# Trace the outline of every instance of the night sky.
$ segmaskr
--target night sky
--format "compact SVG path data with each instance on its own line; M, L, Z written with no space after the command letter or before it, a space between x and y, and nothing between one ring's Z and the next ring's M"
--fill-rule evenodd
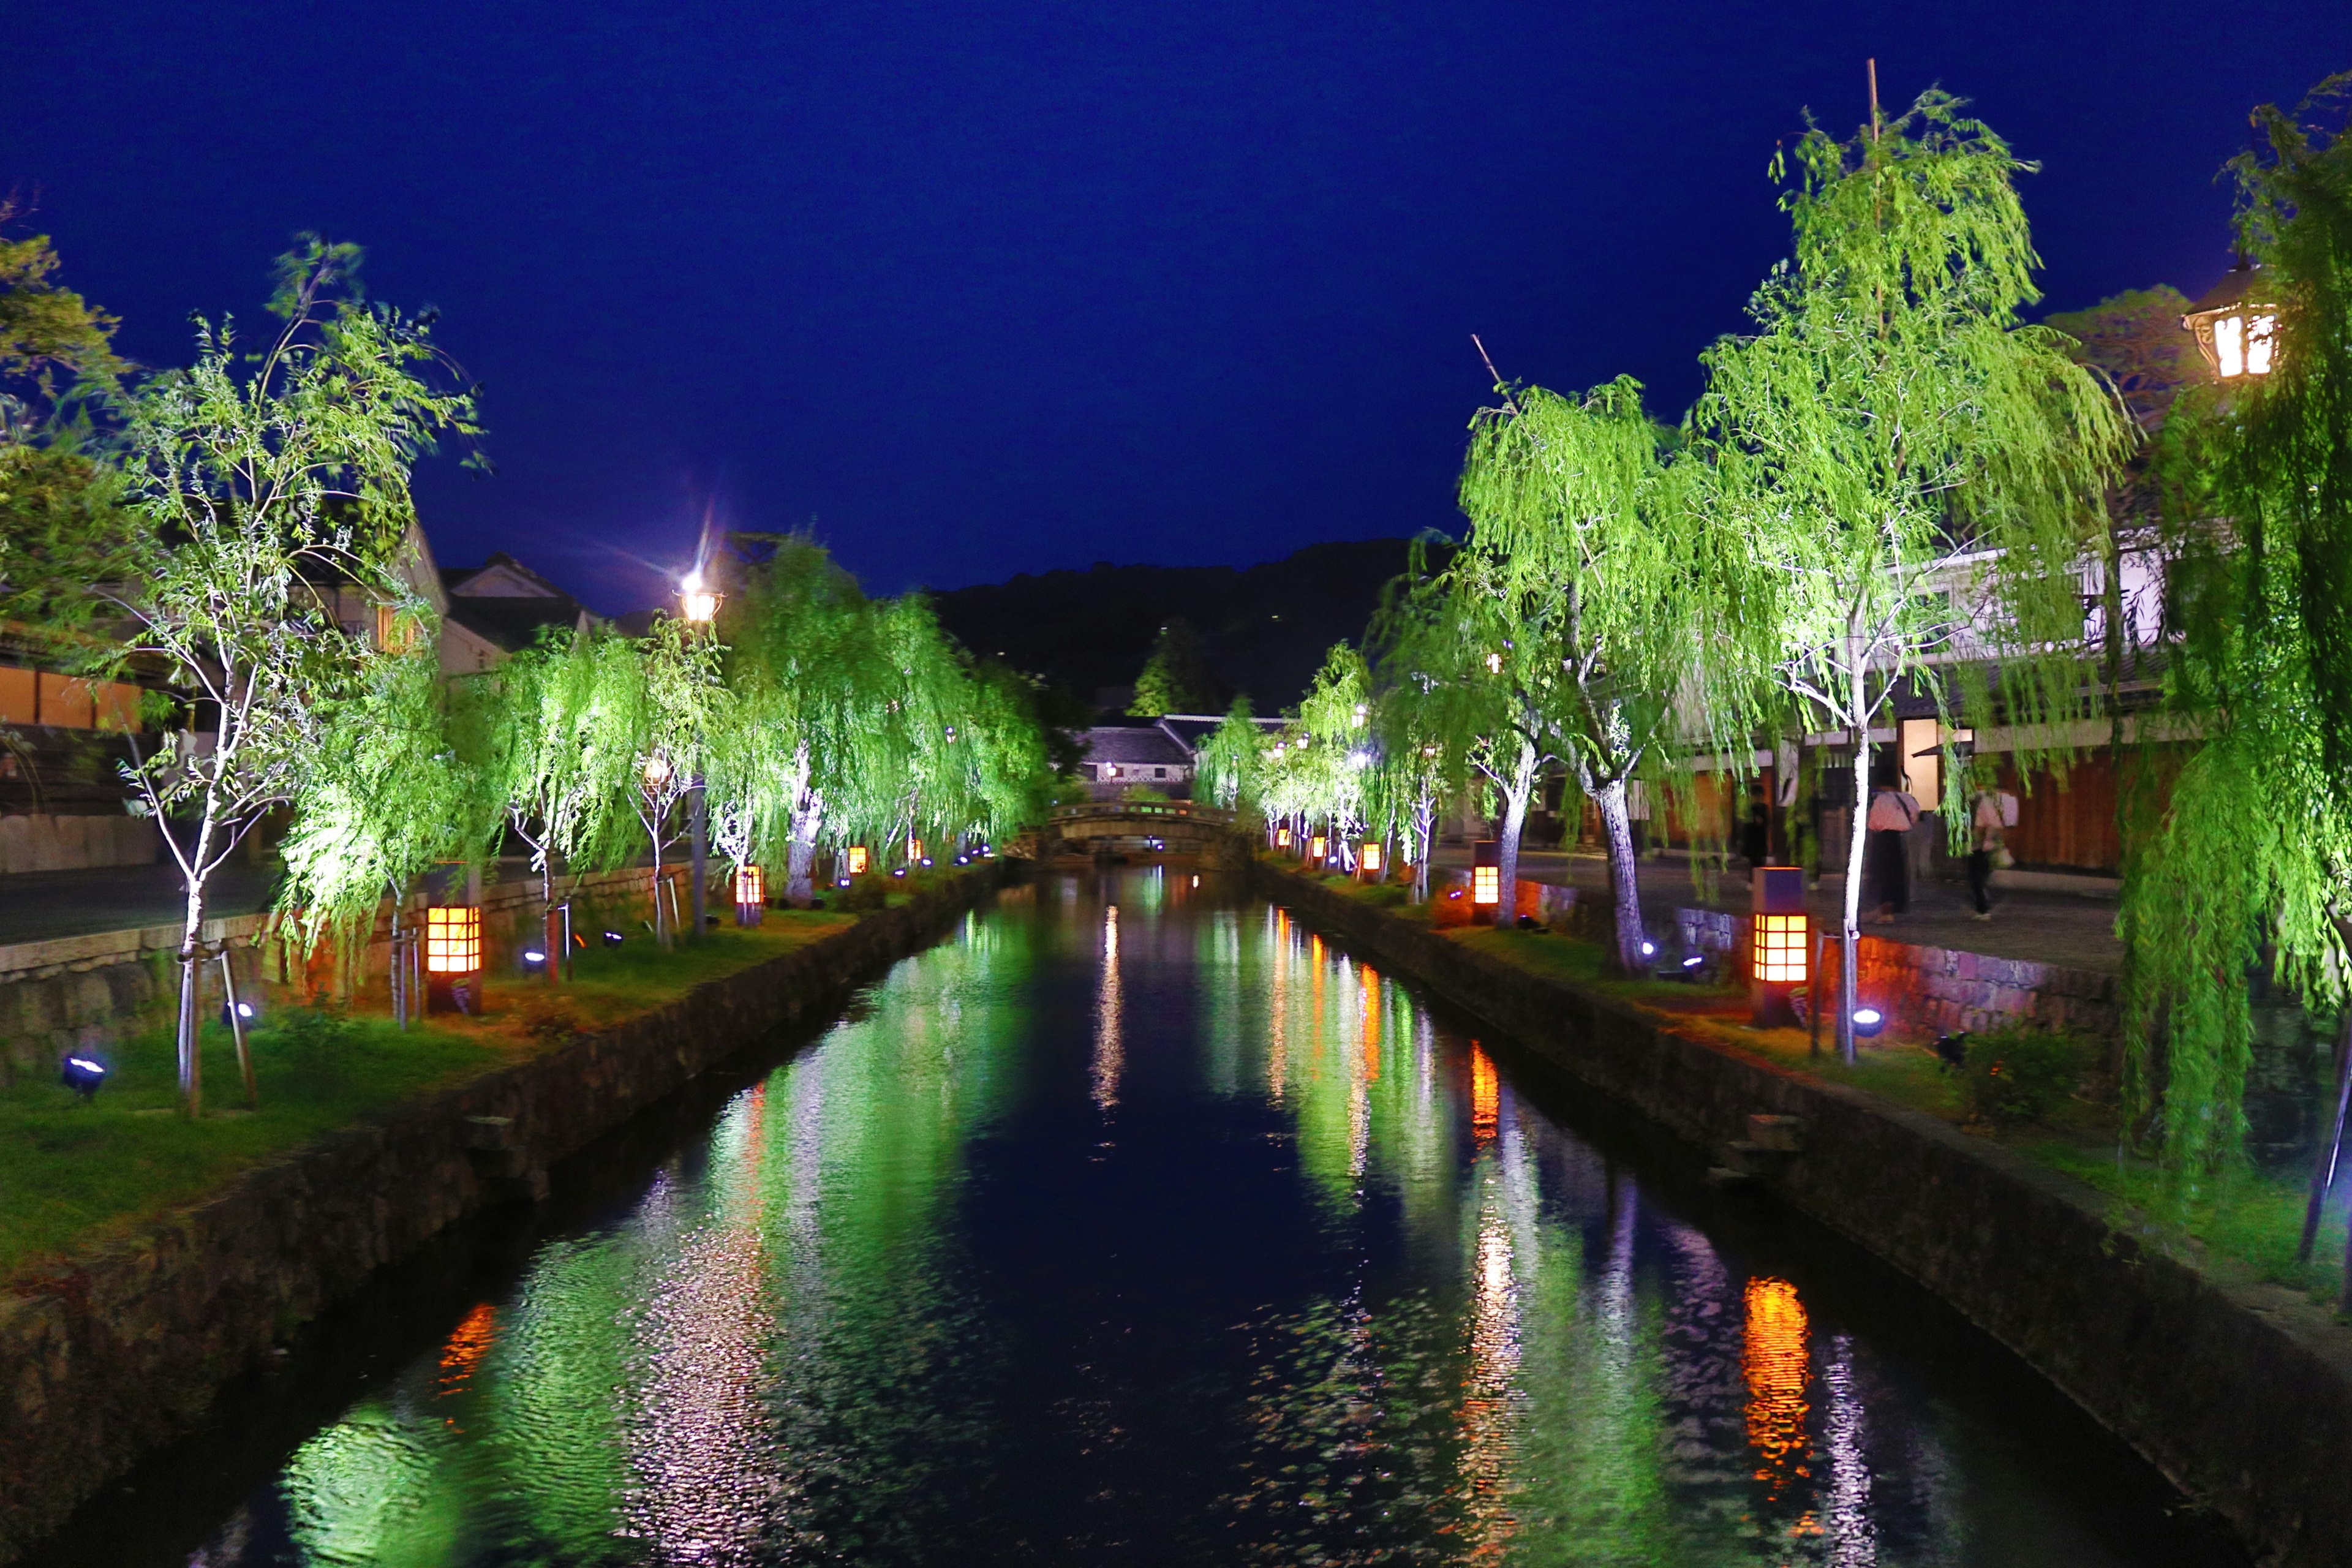
M1809 107L1842 133L1864 118L1864 56L1893 104L1937 81L2046 169L2025 184L2054 309L2164 280L2198 294L2229 264L2222 161L2244 144L2252 103L2292 100L2352 58L2352 6L2340 0L2239 0L2239 4L1585 5L1461 0L1402 6L1186 4L457 5L20 4L0 35L0 174L62 247L68 282L124 318L123 348L149 364L185 359L187 311L259 313L268 259L304 227L366 244L374 294L443 310L442 342L485 386L494 479L432 465L418 494L445 565L509 549L609 609L652 602L709 512L729 527L814 527L875 590L950 586L1091 561L1248 563L1309 542L1446 528L1465 422L1486 388L1469 335L1479 331L1507 375L1569 387L1630 371L1670 418L1696 395L1696 352L1726 330L1787 238L1764 168Z

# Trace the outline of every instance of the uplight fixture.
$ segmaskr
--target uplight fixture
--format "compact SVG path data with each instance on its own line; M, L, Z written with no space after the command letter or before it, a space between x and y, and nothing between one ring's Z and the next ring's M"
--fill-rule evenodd
M1858 1037L1872 1037L1881 1034L1886 1021L1882 1011L1874 1007L1858 1006L1853 1016L1853 1033Z
M68 1055L64 1061L61 1075L61 1082L86 1101L92 1098L106 1078L109 1070L106 1066L91 1058L79 1055Z

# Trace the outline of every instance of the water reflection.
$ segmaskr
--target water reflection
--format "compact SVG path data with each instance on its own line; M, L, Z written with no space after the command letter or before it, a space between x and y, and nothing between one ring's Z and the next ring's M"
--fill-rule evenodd
M1998 1416L1929 1392L1871 1330L1810 1298L1802 1271L1750 1266L1522 1096L1489 1050L1447 1031L1409 991L1274 910L1182 879L1144 874L1012 900L891 975L863 1012L735 1100L610 1224L548 1243L508 1294L466 1311L435 1351L358 1399L182 1562L228 1564L729 1564L938 1562L1709 1564L2160 1562L2161 1521L2090 1511L2021 1460Z

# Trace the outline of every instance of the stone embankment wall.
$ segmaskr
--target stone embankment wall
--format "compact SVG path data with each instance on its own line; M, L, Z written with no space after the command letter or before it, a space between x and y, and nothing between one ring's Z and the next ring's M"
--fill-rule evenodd
M152 864L162 857L160 838L152 821L116 812L107 815L55 815L10 812L0 816L0 875Z
M2095 1190L1928 1116L1673 1031L1628 1005L1542 979L1318 883L1260 864L1256 876L1265 891L1368 957L1416 979L1568 1071L1706 1151L1746 1138L1753 1113L1801 1118L1803 1152L1763 1182L1773 1194L1850 1237L1943 1297L2147 1458L2188 1494L2228 1519L2264 1558L2298 1568L2352 1563L2352 1490L2341 1482L2342 1456L2352 1451L2352 1331L2306 1298L2277 1287L2224 1281L2110 1224L2108 1202Z
M0 1284L0 1563L16 1560L100 1485L157 1445L191 1427L224 1384L259 1363L276 1341L461 1218L498 1199L544 1190L547 1167L680 1089L689 1079L793 1022L834 1008L848 988L921 945L1012 873L993 864L780 958L699 986L672 1005L477 1079L425 1101L373 1115L319 1143L245 1173L205 1203L162 1220L125 1241Z
M102 1051L127 1032L168 1022L178 983L175 960L183 928L171 924L0 946L0 1083L12 1083L20 1073L51 1077L67 1051ZM252 914L207 920L201 933L209 946L226 945L234 956L241 997L263 1004L307 1000L313 989L342 996L362 977L381 979L389 964L390 910L382 910L367 943L346 952L327 946L307 956L289 941L276 914ZM524 924L536 942L537 884L508 880L491 885L483 894L487 958L494 967L509 964ZM640 867L558 881L583 907L613 911L616 921L650 910L651 869ZM206 1011L219 1004L217 967L205 968Z

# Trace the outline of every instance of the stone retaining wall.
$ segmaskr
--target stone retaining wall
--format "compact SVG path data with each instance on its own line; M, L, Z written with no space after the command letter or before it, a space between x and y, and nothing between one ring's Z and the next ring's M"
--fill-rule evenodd
M2352 1563L2352 1492L2340 1479L2344 1454L2352 1453L2352 1331L2304 1296L2273 1286L2231 1282L2148 1246L2109 1222L2110 1205L2096 1191L1930 1117L1671 1029L1629 1005L1543 979L1307 879L1260 863L1254 873L1265 891L1369 957L1419 981L1577 1077L1708 1152L1744 1137L1750 1113L1794 1115L1806 1124L1803 1152L1765 1183L1778 1196L1838 1230L1937 1292L2143 1454L2187 1493L2231 1521L2260 1554L2294 1568Z
M487 1202L544 1186L545 1168L681 1088L690 1078L793 1022L834 1008L846 990L925 942L1012 873L993 864L769 963L699 985L672 1005L470 1081L428 1100L372 1115L316 1144L243 1173L206 1202L152 1224L133 1238L0 1284L0 1563L18 1559L84 1499L152 1447L192 1427L223 1384L256 1364L285 1333Z

